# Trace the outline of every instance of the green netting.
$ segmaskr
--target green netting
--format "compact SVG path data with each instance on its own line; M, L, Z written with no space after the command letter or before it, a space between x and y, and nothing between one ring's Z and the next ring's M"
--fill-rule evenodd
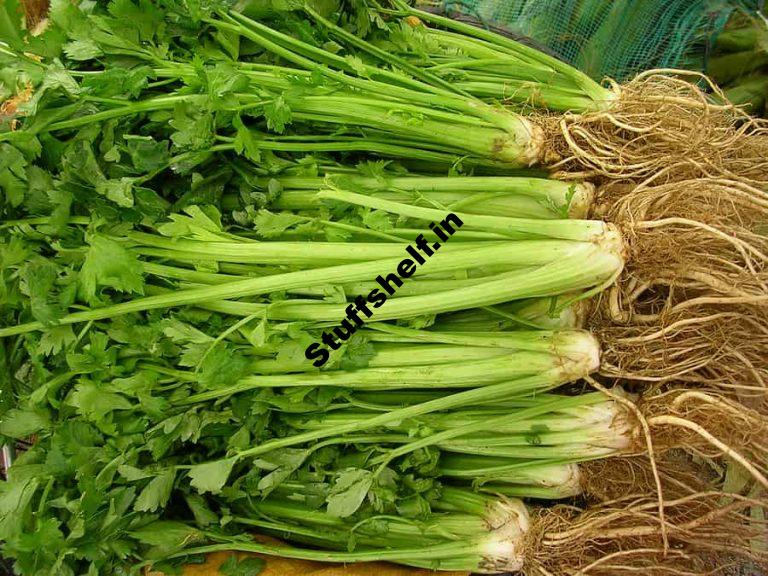
M483 23L502 25L515 34L527 37L548 48L551 52L599 80L606 77L622 80L646 69L680 67L697 70L704 70L708 45L724 26L734 9L755 10L760 0L445 0L444 8L448 12L459 12L475 17Z

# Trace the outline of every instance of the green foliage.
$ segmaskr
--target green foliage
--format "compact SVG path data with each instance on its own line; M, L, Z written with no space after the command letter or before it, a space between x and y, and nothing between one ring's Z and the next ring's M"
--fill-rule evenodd
M252 3L246 10L267 9L269 26L289 34L279 54L263 50L248 23L232 24L219 11L231 9L227 2L120 0L100 2L52 0L48 29L34 39L19 24L13 1L0 8L0 34L10 47L0 55L0 98L19 97L19 109L0 126L0 316L0 433L6 441L29 441L0 486L0 538L3 556L13 560L22 576L135 576L149 560L173 573L197 545L251 543L243 518L259 518L258 503L302 504L343 528L334 546L362 549L365 538L387 536L387 517L402 516L420 544L471 541L478 535L420 529L441 497L440 461L445 451L432 445L391 456L406 443L430 438L437 428L412 416L372 425L388 409L359 396L354 378L380 373L392 407L407 409L419 400L400 388L413 385L392 362L393 349L409 361L416 357L418 341L382 341L382 335L362 328L336 350L321 371L306 361L305 349L336 324L308 314L284 321L277 313L284 304L343 310L368 278L332 279L311 260L314 240L396 242L405 249L404 229L425 228L425 222L343 202L312 202L309 210L279 210L283 176L326 178L320 188L403 194L390 185L414 159L446 173L460 158L469 166L497 167L490 151L464 149L485 133L501 134L478 105L417 83L412 76L305 17L304 5L292 2ZM363 1L312 4L346 30L375 38L391 26ZM271 241L305 244L308 253L297 260L252 257ZM415 54L431 49L430 39L397 25L393 43ZM263 569L260 559L232 559L221 568L223 576L253 576ZM305 287L253 289L253 284L287 272L307 279ZM435 320L431 308L411 313L398 323L424 329ZM369 149L383 156L396 144L402 163L360 155ZM327 262L349 261L348 246L336 247ZM484 272L473 265L454 273L460 281ZM425 137L425 122L460 133L451 140L439 128ZM461 345L445 360L463 366ZM438 391L432 412L454 391ZM383 350L391 370L374 367ZM340 426L324 419L339 414ZM428 372L438 364L411 369ZM300 58L306 66L285 65Z
M329 515L343 518L354 514L362 504L373 484L374 477L371 472L361 469L349 469L339 473L327 497L327 510Z
M208 462L194 466L189 470L188 475L190 479L190 485L200 493L210 492L215 494L220 493L230 474L237 460L235 457L222 460Z
M94 301L97 294L97 288L108 287L122 292L143 293L143 273L141 265L135 256L114 240L95 234L89 241L89 247L82 267L80 271L80 284L84 297L88 301Z

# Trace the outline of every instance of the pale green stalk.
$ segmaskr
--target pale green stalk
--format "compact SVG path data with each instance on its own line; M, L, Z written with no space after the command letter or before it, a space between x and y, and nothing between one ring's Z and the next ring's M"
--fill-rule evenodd
M455 214L469 230L480 230L500 233L512 238L546 237L567 240L592 241L618 233L612 225L601 221L573 220L549 220L503 217L473 214L456 211ZM409 205L344 190L335 189L331 190L322 190L316 195L320 198L334 200L385 211L413 218L440 223L446 216L444 210Z
M396 269L402 258L396 258L342 265L234 281L218 285L186 289L139 298L109 306L71 313L58 320L58 324L72 324L85 321L98 320L135 312L194 304L213 303L231 298L238 298L315 285L369 279ZM439 252L417 270L415 274L467 269L479 261L502 263L511 261L509 256L514 254L514 244L496 246L490 245L475 249L461 250L443 257ZM570 267L579 267L580 288L597 284L611 277L620 269L622 264L620 256L609 254L599 257L600 251L586 243L587 255L594 256L591 267L580 266L580 259L583 253L577 247L569 257ZM38 321L0 328L0 337L44 329L45 325ZM553 274L545 272L535 279L543 282L553 290L557 282ZM429 308L419 308L419 306L430 306L431 302L427 300L420 302L412 302L406 308L429 312ZM345 313L338 314L339 306L331 309L322 309L334 319L342 317ZM450 302L449 308L466 308L457 301ZM501 300L490 297L494 302L510 299L501 294ZM289 309L285 313L294 314L303 312ZM423 299L429 296L421 296L406 299L419 298ZM491 291L498 286L490 286ZM566 287L566 292L573 289Z

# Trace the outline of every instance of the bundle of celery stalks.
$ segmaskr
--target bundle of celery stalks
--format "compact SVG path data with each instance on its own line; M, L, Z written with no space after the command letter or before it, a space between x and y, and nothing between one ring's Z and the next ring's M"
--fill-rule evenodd
M736 12L725 29L715 39L713 54L707 64L707 72L718 85L723 88L728 98L733 102L743 106L752 115L766 117L766 99L768 95L768 23L762 15Z
M744 140L744 183L678 166L679 178L666 176L636 189L659 197L691 200L643 204L630 218L613 217L634 197L632 190L650 174L665 173L657 160L624 162L622 146L602 143L579 125L572 133L560 128L569 117L619 123L598 136L628 143L629 154L649 154L664 147L636 147L635 104L555 59L481 29L395 4L332 6L114 0L110 2L53 2L48 17L33 30L13 26L13 10L0 28L0 433L16 456L0 486L0 540L18 575L140 574L147 566L170 573L212 551L235 550L330 562L383 560L437 570L527 574L707 573L714 557L764 562L764 549L752 545L762 534L763 445L749 437L739 443L703 429L716 419L733 435L765 426L763 402L711 384L726 378L696 356L755 346L719 364L750 390L766 370L759 357L765 335L764 237L758 223L768 203L755 189L764 135L737 116L713 119ZM648 458L650 427L663 432L657 450L686 448L685 466L703 466L706 474L689 483ZM594 486L627 483L623 462L654 472L612 500ZM701 191L739 189L738 202L716 202ZM692 204L711 214L704 227L690 227ZM291 543L278 547L253 541L252 533L271 534ZM634 293L638 316L611 315ZM680 98L692 115L710 113L695 97ZM257 574L259 564L231 565L232 574ZM709 154L725 173L730 156ZM676 499L656 503L664 485Z

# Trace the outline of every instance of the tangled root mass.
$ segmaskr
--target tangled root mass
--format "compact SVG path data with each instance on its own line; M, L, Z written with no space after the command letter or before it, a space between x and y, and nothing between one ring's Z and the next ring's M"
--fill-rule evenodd
M727 102L722 92L704 76L677 70L656 70L641 74L627 84L615 88L618 96L610 109L582 114L567 114L550 120L546 132L551 135L546 159L568 177L598 180L669 181L683 178L724 177L760 184L768 181L768 123L751 117L740 108ZM696 85L696 80L709 86L713 94L707 94Z

